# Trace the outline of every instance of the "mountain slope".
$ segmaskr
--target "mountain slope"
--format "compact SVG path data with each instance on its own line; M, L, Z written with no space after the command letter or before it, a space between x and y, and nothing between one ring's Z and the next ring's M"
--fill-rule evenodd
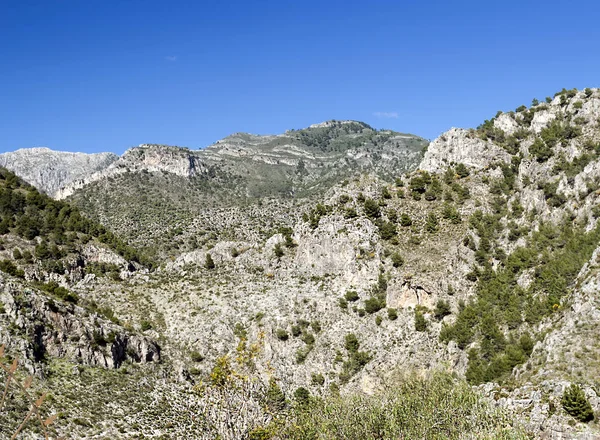
M110 224L113 231L161 258L178 255L182 251L193 249L194 243L205 239L190 224L202 222L203 218L221 218L223 209L240 209L249 215L258 200L276 199L273 212L266 214L265 209L257 215L264 217L263 228L267 230L274 226L271 218L289 226L287 215L292 206L320 196L333 185L363 172L374 173L389 179L397 174L414 168L420 160L426 141L418 137L385 130L377 131L365 124L351 121L331 121L304 129L275 136L258 136L246 134L235 134L201 151L157 145L145 145L129 150L106 169L74 182L57 192L59 198L67 197L87 214L105 224ZM206 234L223 235L225 224L214 228L206 228ZM235 216L238 223L244 216Z
M577 421L562 407L561 396L571 383L578 383L594 411L600 410L594 382L596 374L597 267L600 239L600 90L563 90L545 102L500 114L473 130L453 129L431 142L417 170L394 158L393 136L379 143L377 136L388 136L355 122L331 122L279 136L234 135L202 152L154 145L131 150L93 181L83 183L69 198L136 243L150 242L163 258L157 270L125 272L119 277L99 276L84 283L66 282L75 295L100 309L110 308L119 321L161 341L161 358L169 360L162 374L174 379L169 392L162 381L151 391L172 410L185 402L204 405L203 420L219 433L219 420L242 420L232 438L275 432L307 420L293 412L298 408L318 408L317 396L333 403L337 393L383 395L400 370L426 372L447 369L466 380L489 398L488 404L504 408L536 438L594 438L598 426ZM356 162L339 162L354 149L371 158L364 168ZM263 392L278 399L279 410L264 412ZM165 424L152 424L161 435L169 432ZM297 173L299 158L303 158L305 172Z
M73 181L82 178L107 167L119 157L112 153L103 153L91 154L54 151L47 148L30 148L0 154L0 166L10 169L25 180L42 191L52 195L59 189Z

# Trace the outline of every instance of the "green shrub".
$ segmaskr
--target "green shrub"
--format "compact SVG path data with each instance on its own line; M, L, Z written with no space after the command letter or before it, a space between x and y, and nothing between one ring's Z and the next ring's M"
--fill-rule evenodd
M315 336L310 333L304 333L301 339L306 345L313 345L315 342Z
M463 163L459 163L455 168L455 171L457 175L461 178L469 177L470 173L468 169Z
M451 314L451 310L450 305L448 301L440 300L439 299L434 310L434 314L435 318L439 320L443 319L447 315Z
M433 233L432 234L437 232L439 227L439 223L436 215L432 212L430 212L427 217L425 226L425 230L429 233Z
M305 388L304 387L300 387L295 390L294 395L296 401L298 405L303 406L308 405L310 401L310 395L309 391Z
M344 346L347 351L351 353L357 352L360 345L358 339L355 334L351 333L350 333L345 336L345 342Z
M277 329L276 332L276 338L282 341L287 341L289 338L289 336L286 330L282 329Z
M397 268L402 266L405 262L403 257L397 252L395 252L391 254L391 259L393 266Z
M325 379L323 375L319 373L312 373L311 376L311 384L314 386L323 386L325 382Z
M370 314L373 314L377 312L383 308L385 308L386 304L385 298L382 298L375 296L369 298L364 302L365 306L365 311Z
M147 320L143 319L140 323L141 330L144 331L150 330L152 327L151 323Z
M594 419L594 414L590 403L586 397L584 391L577 384L573 384L567 389L566 389L561 399L561 403L565 411L570 415L582 422L588 422Z
M190 353L190 357L193 362L201 362L204 360L204 356L200 353L197 351L193 351Z
M20 278L24 278L25 275L23 270L19 269L11 260L6 259L1 261L0 262L0 271L4 272L12 276Z
M347 301L352 302L358 301L360 299L358 294L356 291L350 290L348 291L347 291L344 297Z
M381 215L380 207L378 203L374 200L372 199L366 199L363 206L364 207L364 211L366 216L371 219L376 219L380 217Z
M478 438L524 440L528 438L526 434L513 426L502 412L496 411L463 381L458 381L445 373L436 373L426 378L418 378L414 375L402 380L396 378L381 394L367 395L362 393L340 396L336 394L322 399L311 399L308 405L302 406L291 414L291 423L286 424L279 436L291 440L322 439L341 439L356 440L379 439L411 439L456 440L464 438Z
M212 254L207 253L205 259L205 268L211 270L215 268L216 267L211 255Z
M400 222L401 226L406 227L407 227L412 225L412 220L410 216L408 214L404 213L401 215Z
M415 330L421 332L423 332L427 330L427 322L422 312L416 309L415 310L414 314L415 326Z
M291 328L292 335L295 337L297 337L301 335L302 334L302 330L300 326L298 325L293 325Z

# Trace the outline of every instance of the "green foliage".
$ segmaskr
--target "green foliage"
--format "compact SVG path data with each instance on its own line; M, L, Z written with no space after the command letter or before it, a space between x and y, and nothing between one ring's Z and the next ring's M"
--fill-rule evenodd
M586 397L584 391L577 384L573 384L567 389L566 389L561 399L561 403L565 411L570 415L582 422L588 422L594 419L594 414L590 403Z
M280 243L276 243L274 247L274 255L279 259L284 256L284 252L282 248Z
M146 331L151 329L152 328L152 324L148 320L142 319L140 323L140 327L142 331Z
M440 336L441 341L455 340L461 349L475 341L479 342L479 349L470 350L467 378L471 383L502 380L509 376L514 367L526 361L533 349L534 341L528 333L517 333L523 323L535 324L560 308L562 298L569 293L572 284L581 268L590 258L600 239L600 226L586 234L584 228L575 227L567 220L562 226L556 227L542 223L537 231L533 232L526 245L516 248L495 271L486 264L479 272L476 299L461 309L454 324L450 326L443 326ZM474 213L470 221L480 236L480 250L486 253L497 230L497 219L479 211ZM517 279L522 272L534 268L535 276L533 281L526 290L518 286ZM514 332L507 335L501 331L505 327Z
M314 386L323 386L325 382L325 379L323 375L319 373L312 373L311 376L311 384Z
M389 308L387 309L388 315L388 319L392 321L394 321L398 318L398 314L396 309L394 308Z
M529 153L536 158L537 162L544 162L548 160L553 155L553 151L551 147L544 143L541 138L536 138L532 145L529 148Z
M380 217L381 216L380 207L376 200L370 199L366 199L363 206L365 214L368 218L372 219L376 219Z
M345 342L344 346L347 351L351 353L357 352L359 348L360 344L355 334L351 333L350 333L345 336Z
M443 208L442 215L444 219L446 219L450 220L452 224L460 224L461 222L461 216L459 212L456 208L456 207L448 203L445 203Z
M376 296L374 296L369 298L364 302L365 306L365 311L370 314L373 314L386 307L386 303L385 298L381 299L383 298Z
M422 332L426 331L428 326L425 318L423 314L420 310L416 309L415 308L414 316L415 326L415 330L417 331Z
M204 266L206 269L211 270L215 268L216 266L212 257L210 253L206 253L205 262Z
M307 332L302 335L301 340L307 345L313 345L315 342L315 336L310 333Z
M397 233L395 224L391 222L382 221L378 221L378 228L380 236L383 240L390 240L396 237L396 233Z
M397 268L402 266L405 262L403 257L397 252L395 252L391 254L391 259L393 266Z
M439 223L436 215L432 212L430 212L427 217L425 226L425 230L429 233L433 233L432 234L437 232L439 228Z
M280 411L284 410L286 406L286 402L285 395L281 389L278 385L273 377L270 377L269 383L266 394L265 399L267 407L272 411Z
M401 215L400 222L401 226L406 227L407 227L412 225L412 220L410 216L408 214L404 213Z
M20 278L24 278L25 275L23 270L19 269L13 262L13 261L6 259L0 261L0 271L4 272L12 276Z
M359 300L359 296L357 292L352 290L350 290L346 292L344 297L347 301L352 302L358 301Z
M79 299L78 295L61 286L55 281L51 281L47 283L35 283L35 286L39 289L52 295L60 299L68 302L77 303Z
M459 163L455 168L455 171L457 175L461 178L464 178L469 176L470 175L470 171L468 169L463 163Z
M296 401L298 405L303 406L305 406L309 404L310 400L310 393L307 389L303 387L300 387L295 390L294 395Z
M480 396L465 383L454 379L448 374L436 373L426 378L410 377L390 383L382 394L370 395L362 394L338 396L334 395L324 399L311 399L309 404L300 406L291 414L292 422L286 425L279 437L294 440L321 439L340 439L355 440L378 439L409 439L456 440L464 438L475 438L524 440L528 437L517 429L506 427L511 425L501 412L497 412L489 405L483 402Z
M286 330L282 329L277 329L276 332L276 337L281 341L287 341L289 338L289 336Z
M440 299L436 304L434 311L434 315L436 319L440 320L451 313L451 310L449 302Z
M194 362L198 363L203 361L204 360L204 356L200 353L197 351L192 351L190 354L190 359Z
M292 335L295 337L297 337L301 335L302 333L302 328L298 325L293 325L291 328Z

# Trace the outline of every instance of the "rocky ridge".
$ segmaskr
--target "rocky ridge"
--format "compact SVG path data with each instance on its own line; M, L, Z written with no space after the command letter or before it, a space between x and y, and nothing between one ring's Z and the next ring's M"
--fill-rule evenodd
M28 148L0 154L0 165L13 171L25 180L42 191L52 195L67 184L104 169L118 159L118 155L111 153L102 153L92 154L55 151L45 148Z

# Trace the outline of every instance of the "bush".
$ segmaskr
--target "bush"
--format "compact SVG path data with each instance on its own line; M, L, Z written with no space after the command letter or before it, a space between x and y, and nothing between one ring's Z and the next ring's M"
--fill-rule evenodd
M438 225L439 225L437 217L433 212L430 212L427 217L426 221L425 230L430 233L436 233L438 230Z
M448 301L440 300L439 300L436 305L434 312L434 315L436 319L440 320L451 313L451 309L449 304Z
M391 256L391 259L393 266L397 268L402 266L405 262L404 259L398 252L394 252Z
M567 413L582 422L588 422L594 419L594 414L590 403L586 397L584 391L577 384L572 384L564 393L561 400L561 404Z
M0 271L4 272L12 276L20 278L24 278L24 271L20 269L16 268L18 267L10 260L7 259L0 261Z
M341 439L356 440L379 439L444 439L455 440L463 438L486 438L524 440L528 436L512 427L505 415L492 409L491 405L484 403L480 396L463 381L458 381L445 373L435 373L426 378L418 378L414 375L402 380L396 378L382 392L375 395L367 395L362 393L340 396L335 395L320 399L310 399L309 405L300 408L291 414L292 422L285 425L278 438L284 438L292 440L318 439Z
M470 173L466 166L462 163L459 163L456 167L455 169L456 173L460 178L464 178L470 175Z
M143 319L140 323L141 330L144 331L150 330L152 327L151 323L147 320Z
M407 227L412 225L412 220L410 216L408 214L404 213L401 215L400 222L401 226L406 227Z
M204 356L200 353L197 351L193 351L190 353L190 357L193 362L201 362L204 360Z
M289 336L286 330L282 329L277 329L276 332L276 338L282 341L287 341L289 338Z
M311 384L314 386L323 386L325 382L325 379L323 375L319 373L312 373L311 376Z
M297 337L301 335L302 331L301 327L298 325L293 325L291 329L292 335L295 337Z
M355 334L351 333L350 333L346 335L345 340L345 344L344 346L347 351L351 353L357 352L360 345L358 339Z
M280 243L277 243L274 247L273 252L274 250L274 254L278 259L284 256L284 252L282 248Z
M346 292L345 296L344 296L346 300L350 302L354 302L359 300L359 296L357 292L355 291L350 290Z
M205 268L211 270L215 268L216 267L211 255L208 252L206 255L205 266Z
M427 330L427 322L423 314L423 313L418 310L415 309L414 317L415 321L415 330L421 332L423 332Z
M396 309L394 308L388 308L387 313L388 311L388 319L390 319L392 321L396 320L398 318L398 314Z
M381 215L379 204L374 200L372 199L367 199L364 203L364 211L366 216L371 219L376 219L380 217Z
M370 314L374 314L386 306L385 298L381 299L383 298L376 297L375 296L365 300L365 311Z

